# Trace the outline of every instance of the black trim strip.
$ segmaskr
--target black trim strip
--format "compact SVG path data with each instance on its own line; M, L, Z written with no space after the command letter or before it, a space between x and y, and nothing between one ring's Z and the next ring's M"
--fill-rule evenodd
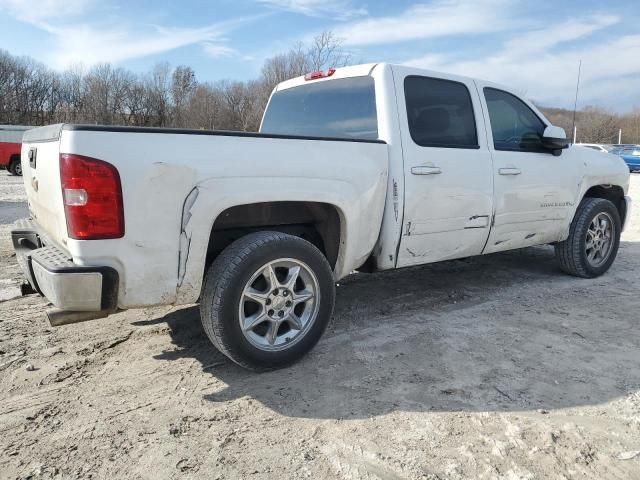
M421 147L432 148L444 148L467 149L475 149L477 150L481 148L479 145L461 145L439 144L419 144L415 144Z
M494 151L505 151L509 152L528 153L538 153L549 154L553 151L550 149L543 149L545 148L537 149L522 149L514 147L514 148L496 148L494 143Z
M64 124L62 130L75 131L118 132L133 133L179 134L190 135L229 136L252 138L266 138L323 141L336 141L362 143L386 144L385 140L375 140L351 138L325 137L293 135L275 134L270 134L255 132L248 132L217 130L207 130L153 127L137 127L115 126L92 125Z

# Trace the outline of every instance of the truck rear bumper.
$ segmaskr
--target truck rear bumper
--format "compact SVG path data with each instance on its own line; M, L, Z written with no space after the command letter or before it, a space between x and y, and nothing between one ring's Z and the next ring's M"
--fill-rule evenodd
M97 266L80 266L74 263L69 254L46 238L39 230L36 224L29 220L21 220L11 232L12 240L18 262L31 286L60 310L78 312L103 312L105 316L117 310L118 272L112 268Z

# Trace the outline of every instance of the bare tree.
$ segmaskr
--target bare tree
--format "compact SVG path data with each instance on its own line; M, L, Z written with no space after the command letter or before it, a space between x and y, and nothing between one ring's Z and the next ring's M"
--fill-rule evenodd
M636 107L633 111L621 118L620 123L620 127L622 130L622 143L640 143L640 107Z
M582 111L577 117L577 124L579 141L583 143L617 143L618 121L617 116L601 108L589 106Z
M59 102L55 117L55 121L62 122L80 122L89 120L82 117L86 95L85 71L82 65L74 65L59 75Z
M247 131L253 131L257 130L261 113L256 102L256 93L261 87L260 82L254 81L252 82L225 82L221 84L223 94L230 117L230 125L234 130Z
M91 119L102 124L121 124L126 116L125 105L130 86L135 80L134 74L121 68L114 69L110 64L99 64L91 69L85 78L86 86L86 93L84 103L85 108Z
M310 70L310 64L308 56L305 51L302 43L297 43L289 52L277 55L266 60L262 68L262 79L267 86L271 89L277 84L284 81L304 74Z
M325 30L314 38L310 48L307 50L307 61L312 70L316 71L325 69L331 67L342 67L348 65L351 61L351 55L342 49L343 40L335 36L331 31Z
M186 107L190 97L193 93L197 85L195 73L191 67L185 66L179 66L173 71L171 85L171 91L174 109L172 121L173 126L183 125L185 122L184 116Z
M224 115L224 106L225 100L220 89L211 84L198 84L195 89L189 100L188 111L188 116L186 120L187 125L193 128L213 130L217 128L225 128Z
M145 82L147 91L149 106L151 110L151 124L157 126L165 126L169 123L170 107L170 68L169 63L160 63L155 65L150 75Z
M277 55L266 60L262 69L262 79L265 85L265 89L269 92L279 83L292 78L303 75L311 71L323 70L332 67L341 67L349 64L351 59L350 55L342 49L342 40L338 38L330 31L324 31L313 39L311 46L307 48L300 42L296 44L286 53Z

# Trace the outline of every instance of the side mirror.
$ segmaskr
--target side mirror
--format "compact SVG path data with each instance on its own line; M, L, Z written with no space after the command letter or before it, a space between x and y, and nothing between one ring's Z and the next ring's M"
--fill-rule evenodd
M551 125L545 128L542 139L542 144L544 148L549 150L556 156L560 155L562 149L568 148L569 142L566 136L566 134L563 128Z

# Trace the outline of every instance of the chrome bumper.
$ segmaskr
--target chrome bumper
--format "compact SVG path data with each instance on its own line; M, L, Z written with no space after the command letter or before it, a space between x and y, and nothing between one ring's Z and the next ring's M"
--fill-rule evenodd
M80 312L106 312L115 311L117 306L118 273L110 267L89 267L76 265L67 253L40 233L36 224L29 220L21 220L11 232L12 240L18 262L31 286L60 310Z

